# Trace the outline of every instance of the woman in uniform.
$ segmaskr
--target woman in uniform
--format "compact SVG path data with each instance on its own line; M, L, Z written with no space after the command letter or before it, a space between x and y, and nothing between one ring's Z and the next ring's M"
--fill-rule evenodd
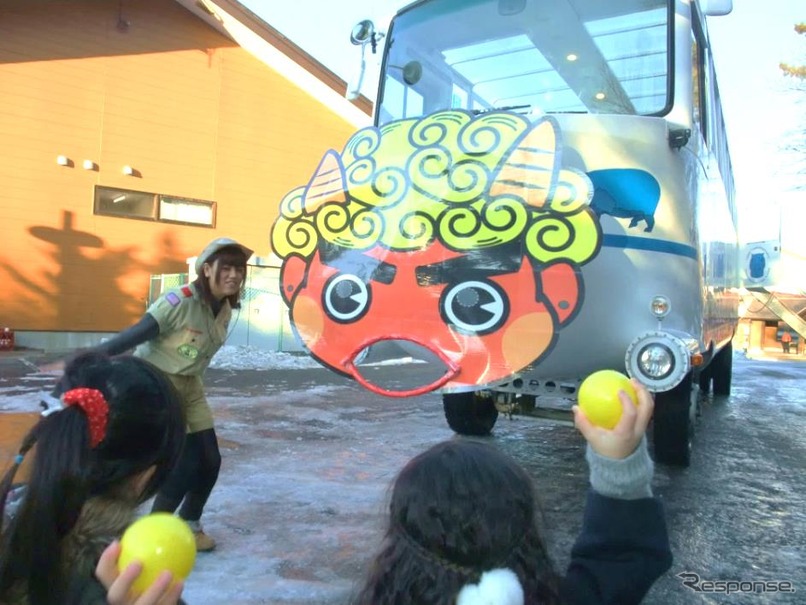
M122 353L136 347L134 355L149 361L164 372L180 393L186 424L187 436L181 457L166 481L160 488L153 503L152 512L174 512L179 508L179 516L188 522L194 532L198 551L209 551L215 548L215 540L203 532L200 520L204 507L217 480L221 459L212 413L204 393L202 377L212 358L225 342L233 310L238 308L246 276L246 264L253 251L231 238L218 238L209 243L197 258L195 265L197 276L192 283L166 292L149 307L141 320L96 348L110 355Z

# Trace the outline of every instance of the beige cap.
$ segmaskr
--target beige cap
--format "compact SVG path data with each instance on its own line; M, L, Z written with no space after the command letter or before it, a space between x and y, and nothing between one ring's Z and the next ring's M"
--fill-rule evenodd
M220 250L227 247L237 247L245 254L247 261L252 255L254 251L230 238L223 237L215 239L208 244L195 260L195 269L197 274L201 272L203 264L214 254Z

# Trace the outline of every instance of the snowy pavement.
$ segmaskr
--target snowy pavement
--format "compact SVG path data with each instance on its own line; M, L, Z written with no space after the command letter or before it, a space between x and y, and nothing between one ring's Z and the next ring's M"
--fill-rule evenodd
M235 348L225 350L205 378L224 457L221 474L203 518L206 529L220 544L215 552L199 554L184 595L191 605L289 604L347 605L381 539L388 487L404 463L431 444L454 437L444 420L439 394L400 399L381 397L299 355L268 354ZM806 575L803 545L806 541L806 476L802 471L806 453L806 377L801 360L751 360L737 354L734 359L734 386L730 399L704 397L689 469L656 466L655 493L665 503L675 562L645 598L644 605L698 605L728 601L693 591L682 584L678 572L696 572L703 580L790 581L798 593L731 594L731 605L801 604ZM535 479L554 563L562 571L580 526L587 478L582 437L569 425L516 416L512 419L500 416L490 441L520 462ZM15 412L36 411L38 391L47 391L55 378L36 372L36 360L0 358L0 410ZM367 375L387 384L404 384L422 376L426 368L403 357L365 367Z

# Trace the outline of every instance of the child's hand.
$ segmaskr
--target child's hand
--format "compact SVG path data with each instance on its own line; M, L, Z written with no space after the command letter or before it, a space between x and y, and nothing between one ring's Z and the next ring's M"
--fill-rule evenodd
M629 396L623 391L619 391L619 397L622 407L622 415L617 425L610 430L593 425L578 406L573 406L574 419L575 425L585 438L595 452L602 456L615 459L623 459L633 453L643 438L654 408L654 401L652 396L645 387L633 378L631 382L636 391L638 402L637 406L633 404Z
M131 563L122 573L118 572L117 563L121 549L119 541L114 541L103 552L96 567L96 576L107 590L107 602L111 605L175 605L179 600L184 585L181 581L171 585L173 578L169 571L162 572L155 581L142 595L136 596L132 595L130 591L132 585L142 571L142 565L137 562Z

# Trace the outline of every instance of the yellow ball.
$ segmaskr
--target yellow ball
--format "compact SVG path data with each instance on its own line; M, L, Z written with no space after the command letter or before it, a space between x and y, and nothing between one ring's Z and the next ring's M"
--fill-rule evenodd
M589 375L582 383L578 392L578 405L585 415L593 424L608 429L614 428L622 416L622 407L618 395L619 390L623 390L628 394L635 405L638 404L636 391L627 376L615 370L600 370Z
M142 517L129 526L121 538L121 552L118 562L118 569L122 572L132 561L139 561L144 568L131 587L135 595L144 592L164 570L170 571L175 581L186 578L190 573L195 563L196 553L195 539L192 531L185 521L171 513L153 513Z

